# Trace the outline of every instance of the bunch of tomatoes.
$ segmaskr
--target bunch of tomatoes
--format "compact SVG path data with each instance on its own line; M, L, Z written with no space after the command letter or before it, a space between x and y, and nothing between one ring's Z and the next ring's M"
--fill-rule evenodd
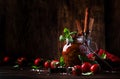
M72 75L77 75L75 76L82 75L88 75L95 74L100 72L100 68L101 69L99 64L92 64L89 62L84 62L80 65L73 65L75 66L71 67L71 71L69 73ZM44 67L48 69L49 68L58 68L60 66L60 62L57 60L53 60L51 61L47 61L44 63ZM66 67L66 69L68 68L70 67Z
M70 74L71 73L73 75L84 75L86 73L92 74L99 73L100 69L100 65L98 64L92 64L89 62L83 62L83 63L79 65L75 65L72 67L71 68ZM45 68L46 69L50 69L48 68L52 69L59 68L61 66L60 61L55 59L53 60L48 60L44 61L42 58L38 57L34 59L33 64L34 66L38 66L36 67L43 65L41 66ZM16 61L18 65L21 65L26 64L27 58L23 57L18 57ZM6 63L10 61L10 57L6 56L7 57L4 57L3 61ZM66 69L68 68L67 66Z

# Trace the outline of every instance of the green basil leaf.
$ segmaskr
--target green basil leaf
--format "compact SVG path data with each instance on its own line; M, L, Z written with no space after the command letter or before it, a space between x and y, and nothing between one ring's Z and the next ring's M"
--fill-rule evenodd
M60 66L64 66L65 65L63 56L61 56L60 59Z
M78 58L83 62L90 62L90 61L87 57L79 55L78 54Z
M102 59L106 59L107 55L104 53L100 56Z
M93 72L89 72L85 73L82 73L82 75L87 75L85 76L92 75L93 75Z
M64 27L64 31L63 31L65 35L68 35L70 33L69 29L65 28Z
M91 64L98 64L98 62L94 60L95 61L90 61Z
M12 67L18 68L19 66L20 65L16 65Z
M60 35L59 39L60 41L64 41L66 38L62 35Z
M62 41L66 41L64 40L68 39L68 42L73 42L73 39L71 35L76 33L78 32L73 31L75 32L70 32L70 30L66 28L64 28L63 32L65 33L62 35L60 35L59 40Z
M68 40L69 42L73 42L73 38L70 36L69 35Z
M70 35L78 33L75 31L74 32L70 32Z
M79 60L82 61L81 55L78 55Z
M33 65L32 68L35 69L39 69L40 67Z

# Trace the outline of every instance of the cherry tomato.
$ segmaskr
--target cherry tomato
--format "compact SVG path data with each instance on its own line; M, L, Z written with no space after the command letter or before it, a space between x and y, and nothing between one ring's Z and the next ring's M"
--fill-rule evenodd
M52 60L50 64L51 68L57 68L60 64L58 60Z
M46 68L50 68L50 64L51 62L49 60L44 62L44 67Z
M41 58L36 58L34 61L34 65L38 66L39 64L40 66Z
M5 56L3 60L5 62L9 62L10 61L10 57L9 56Z
M17 63L20 65L22 65L26 60L26 58L24 57L20 57L17 59Z
M87 62L84 62L81 66L82 72L89 72L90 71L91 63Z
M80 65L75 65L72 69L72 74L75 75L81 75L82 72L81 67Z
M94 73L97 73L98 72L100 68L99 64L94 64L90 67L90 71Z

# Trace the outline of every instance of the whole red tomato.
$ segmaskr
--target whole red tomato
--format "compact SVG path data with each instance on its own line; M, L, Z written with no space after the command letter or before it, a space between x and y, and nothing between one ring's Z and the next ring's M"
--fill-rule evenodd
M5 56L3 60L5 63L9 62L10 61L10 57L9 56Z
M50 64L51 68L57 68L60 64L58 60L52 60Z
M82 72L84 72L85 73L90 71L91 63L87 62L84 62L81 66Z
M93 62L95 59L95 55L92 53L91 53L87 55L88 59L92 60Z
M94 64L90 67L90 71L94 73L97 73L100 69L100 68L99 64Z
M49 67L50 69L50 64L51 62L49 60L44 62L44 67L48 69Z
M24 57L20 57L17 59L17 63L20 65L24 64L24 63L26 60L26 58Z
M39 64L40 66L41 58L36 58L34 61L34 65L38 66Z
M72 74L75 75L81 75L82 72L81 67L80 65L75 65L72 69Z

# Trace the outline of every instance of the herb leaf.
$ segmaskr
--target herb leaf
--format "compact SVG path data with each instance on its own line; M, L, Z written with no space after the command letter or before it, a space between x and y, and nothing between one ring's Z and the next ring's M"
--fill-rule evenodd
M93 75L93 72L88 72L86 73L82 73L82 75L87 75L85 76Z
M66 38L62 35L60 35L59 39L60 41L64 41L65 39Z
M61 56L60 59L60 66L64 66L65 65L63 56Z
M35 69L39 69L40 67L33 65L32 68Z
M68 36L70 32L69 29L66 28L65 27L63 32L67 35L68 33Z
M74 32L70 32L70 35L78 33L75 31Z
M106 59L106 57L107 57L105 53L104 53L100 56L102 59Z
M68 40L68 42L73 42L73 39L71 35L78 33L76 31L72 32L70 32L70 30L66 28L64 28L63 33L65 34L61 35L60 34L59 40L62 41Z

